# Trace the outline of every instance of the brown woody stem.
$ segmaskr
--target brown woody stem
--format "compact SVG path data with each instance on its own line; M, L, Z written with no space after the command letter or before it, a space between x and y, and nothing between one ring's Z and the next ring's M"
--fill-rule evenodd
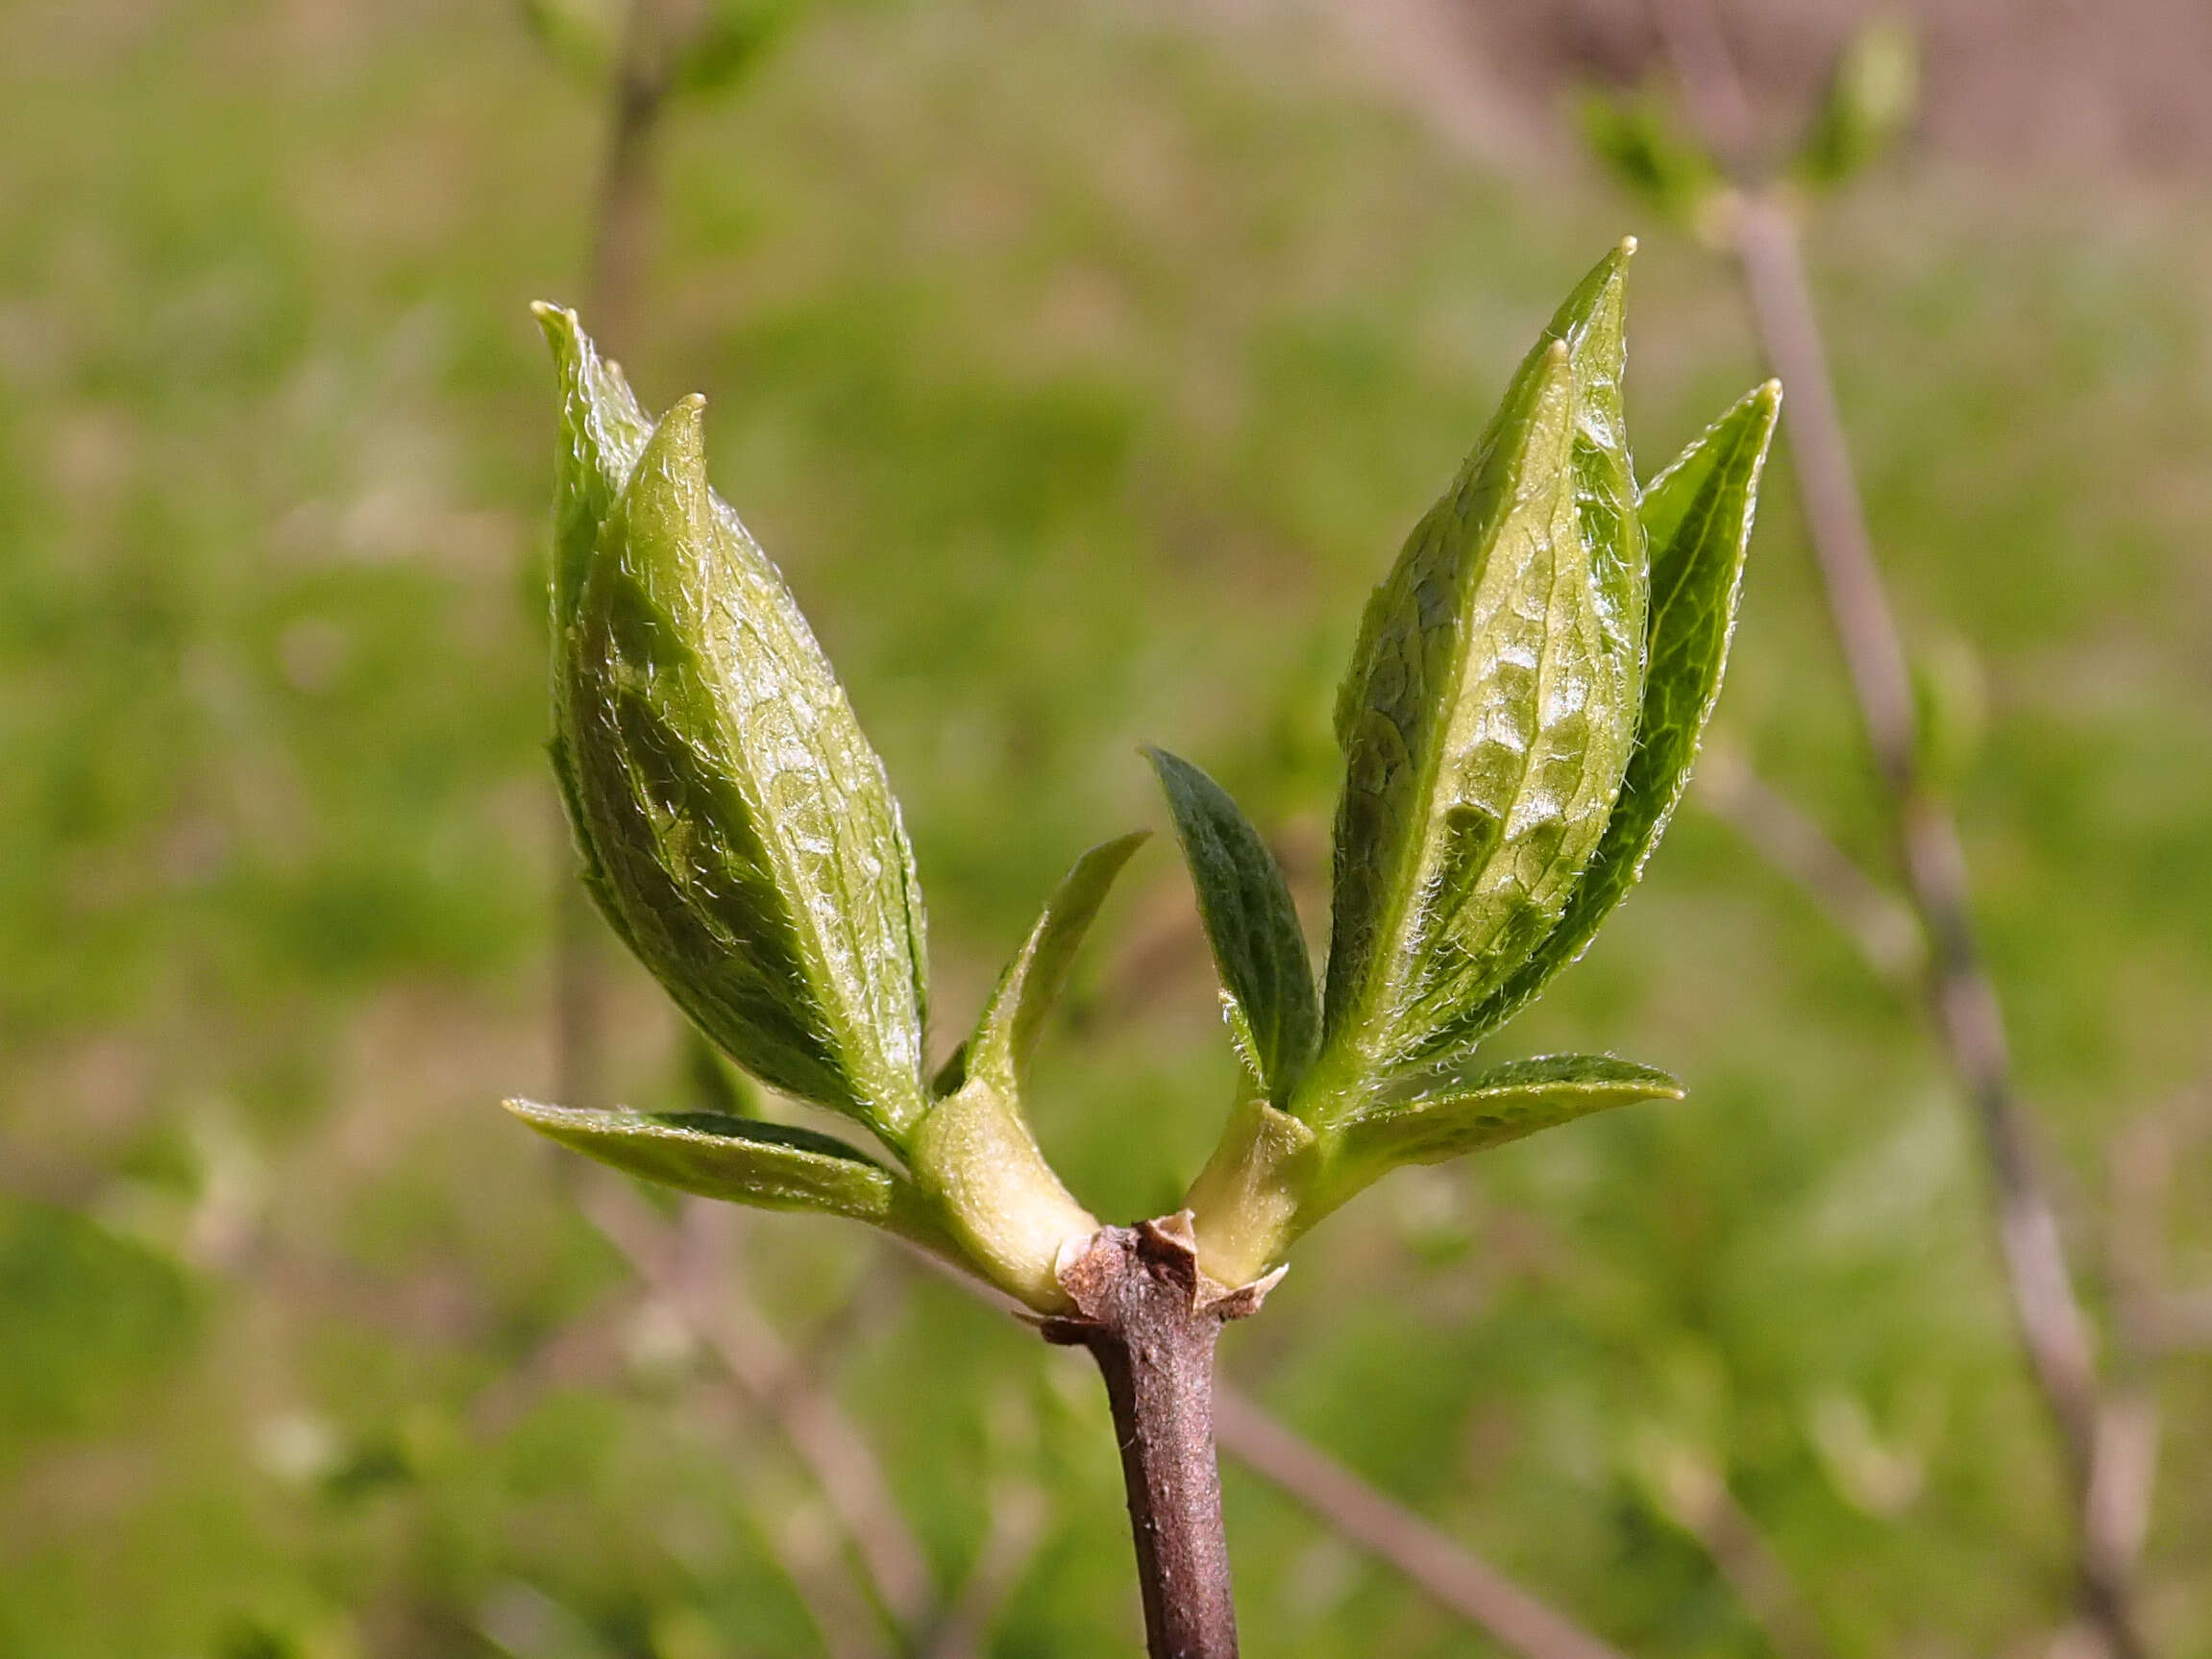
M1213 1427L1213 1359L1221 1324L1257 1307L1258 1294L1206 1295L1187 1215L1099 1232L1084 1254L1062 1268L1060 1277L1078 1312L1045 1323L1046 1340L1088 1348L1104 1378L1121 1452L1151 1659L1236 1659L1238 1642Z

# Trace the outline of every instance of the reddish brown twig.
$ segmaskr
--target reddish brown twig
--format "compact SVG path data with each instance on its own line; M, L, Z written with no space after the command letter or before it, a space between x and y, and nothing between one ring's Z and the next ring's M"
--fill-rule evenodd
M1210 1302L1204 1295L1188 1212L1180 1216L1101 1231L1082 1256L1063 1268L1059 1277L1075 1304L1074 1314L1044 1323L1046 1340L1089 1350L1104 1379L1121 1453L1151 1659L1237 1659L1238 1638L1214 1434L1214 1354L1222 1322L1257 1306L1257 1297Z

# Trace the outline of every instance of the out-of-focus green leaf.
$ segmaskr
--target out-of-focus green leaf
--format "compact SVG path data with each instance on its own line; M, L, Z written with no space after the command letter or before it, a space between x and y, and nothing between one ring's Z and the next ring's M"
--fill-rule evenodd
M1685 1091L1675 1079L1657 1069L1607 1056L1567 1055L1524 1060L1468 1075L1430 1074L1402 1081L1340 1126L1330 1187L1332 1203L1398 1164L1438 1162L1512 1140L1610 1108L1657 1098L1681 1099Z
M1003 974L980 1016L975 1033L942 1069L934 1088L945 1095L959 1088L971 1075L987 1075L1008 1094L1018 1092L1020 1074L1036 1045L1045 1019L1069 975L1075 954L1121 868L1150 834L1140 830L1086 851L1058 885L1022 947Z
M681 94L709 97L726 91L764 61L805 12L809 0L706 0L690 21L679 20L665 47L671 56L668 90ZM640 0L519 0L525 27L553 60L581 82L596 88L607 88L617 73L625 48L623 37L628 6Z
M708 1112L651 1113L564 1108L510 1099L507 1110L542 1135L623 1171L696 1195L773 1208L810 1209L865 1220L909 1232L921 1225L908 1183L837 1138L799 1128Z
M772 1086L861 1117L895 1142L922 1110L923 932L918 882L895 797L823 653L774 567L705 481L700 398L682 401L652 433L601 526L573 616L557 643L556 755L596 894L620 933L698 1025L739 1063ZM577 376L585 413L565 423L564 519L591 511L633 408L606 391L613 372ZM548 331L575 333L574 318L554 312Z
M1576 112L1585 141L1591 153L1621 185L1679 225L1695 225L1707 204L1724 184L1718 170L1702 147L1686 134L1661 103L1649 94L1632 95L1590 89L1578 99Z
M1271 852L1227 793L1200 769L1163 749L1144 749L1167 795L1220 976L1225 1012L1241 1055L1268 1101L1285 1104L1310 1063L1318 1040L1318 1001L1306 943L1286 879Z
M1809 183L1825 185L1840 184L1884 153L1904 132L1915 114L1919 94L1918 42L1909 20L1898 14L1878 14L1864 22L1847 44L1836 64L1826 98L1799 153L1796 171Z
M1745 554L1756 510L1757 484L1779 414L1782 388L1771 381L1744 397L1691 445L1643 494L1641 513L1652 559L1649 659L1636 739L1617 802L1601 842L1556 927L1470 1023L1478 1031L1493 1030L1533 999L1555 973L1580 956L1640 873L1685 791L1702 734L1716 702L1736 615Z
M560 66L589 85L603 85L614 70L622 24L621 8L609 0L520 0L520 13L528 32Z
M1578 286L1521 367L1496 418L1453 488L1424 520L1369 604L1337 715L1347 775L1336 831L1334 919L1326 1002L1326 1060L1315 1070L1336 1099L1410 1063L1437 1061L1468 1040L1467 1019L1550 931L1606 826L1627 761L1642 682L1645 565L1619 410L1622 277L1634 243L1624 243Z
M674 83L679 91L708 96L724 92L756 67L798 21L806 9L807 0L713 0L678 61Z
M1986 736L1989 711L1987 678L1974 646L1958 634L1943 633L1914 649L1910 666L1913 685L1918 765L1921 780L1941 793L1955 788L1977 763Z

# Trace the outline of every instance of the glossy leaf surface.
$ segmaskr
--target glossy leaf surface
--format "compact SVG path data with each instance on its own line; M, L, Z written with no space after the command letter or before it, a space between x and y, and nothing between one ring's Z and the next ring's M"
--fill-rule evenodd
M844 1142L807 1130L707 1112L659 1114L572 1109L517 1100L505 1103L511 1112L547 1137L626 1172L696 1195L770 1208L818 1210L887 1225L898 1224L903 1211L900 1178Z
M1645 566L1620 415L1622 246L1575 291L1519 371L1498 414L1450 493L1426 516L1368 607L1337 715L1347 775L1336 829L1334 918L1326 1001L1329 1085L1340 1091L1457 1045L1464 1021L1548 934L1603 832L1626 768L1642 677Z
M697 1023L732 1058L767 1084L861 1117L895 1140L922 1110L921 1040L924 995L922 919L911 853L887 781L820 648L776 572L704 477L700 399L676 404L638 453L600 526L558 651L556 750L568 772L564 787L599 897L618 931ZM565 530L595 511L627 450L635 404L609 365L598 369L571 316L554 312L548 327L568 359L561 520Z
M555 547L552 594L553 622L558 629L572 622L600 531L652 432L654 422L644 412L619 365L602 355L572 311L540 303L532 307L553 354L561 399L555 501Z
M1640 874L1684 793L1702 735L1718 696L1736 616L1745 556L1756 509L1758 481L1779 414L1781 390L1773 381L1746 395L1649 485L1641 500L1651 560L1651 603L1648 667L1636 740L1616 805L1597 850L1554 931L1469 1024L1475 1036L1494 1029L1535 997L1554 974L1580 956Z
M1319 1037L1318 1000L1303 933L1285 877L1270 850L1226 792L1202 769L1166 751L1147 747L1146 752L1168 801L1220 977L1225 1012L1241 1057L1270 1103L1286 1102L1310 1062Z
M1520 1061L1466 1075L1432 1075L1408 1081L1343 1124L1336 1155L1341 1179L1358 1185L1400 1164L1437 1162L1523 1137L1541 1130L1611 1108L1657 1098L1681 1099L1685 1090L1665 1072L1611 1057L1568 1055Z

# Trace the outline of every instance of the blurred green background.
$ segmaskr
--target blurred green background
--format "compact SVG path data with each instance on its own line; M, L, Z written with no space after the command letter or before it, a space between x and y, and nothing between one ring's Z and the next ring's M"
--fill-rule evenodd
M554 404L528 301L579 294L605 102L494 0L20 0L0 9L0 1623L6 1659L575 1659L885 1651L801 1464L580 1217L553 1161L495 1102L551 1088L551 894L567 858L550 817L541 612ZM824 0L737 87L672 113L628 365L649 403L705 389L715 470L812 615L904 800L931 906L941 1027L959 1031L1056 875L1084 845L1164 817L1134 744L1158 740L1211 768L1279 840L1316 929L1336 764L1326 714L1364 593L1460 458L1555 299L1624 230L1644 233L1632 285L1632 424L1648 472L1761 373L1727 264L1617 192L1579 152L1562 102L1579 78L1640 72L1616 7ZM1226 1339L1226 1373L1310 1438L1633 1655L2041 1655L2068 1610L2070 1548L2055 1450L2014 1352L1976 1142L1913 1007L1714 810L1706 791L1593 953L1507 1037L1514 1048L1610 1048L1677 1071L1693 1092L1391 1183L1314 1235L1265 1316ZM2204 1079L2212 988L2212 313L2208 42L2180 8L2118 4L2140 42L2076 53L2009 8L1930 6L1922 135L1811 220L1807 245L1882 558L1915 653L1986 702L1985 736L1953 764L1982 921L2088 1292L2102 1308L2113 1146ZM1109 1424L1088 1367L834 1222L749 1218L729 1262L880 1456L942 1597L999 1554L980 1653L1078 1656L1135 1651L1137 1605ZM1041 1070L1042 1137L1087 1202L1118 1218L1169 1207L1217 1130L1234 1076L1184 875L1156 844L1109 912ZM1881 818L1818 598L1785 455L1772 471L1719 737L1873 869L1888 869ZM1498 1650L1234 1465L1226 1493L1249 1651L1261 1656ZM2156 1362L2166 1427L2145 1594L2161 1652L2212 1654L2212 1356ZM667 1107L688 1086L675 1017L612 953L611 1095ZM2212 1287L2211 1142L2181 1140L2161 1263L2178 1293ZM1839 19L1782 8L1748 55L1788 95L1835 42ZM1720 1485L1776 1603L1746 1593L1745 1547L1688 1497ZM1012 1493L1043 1495L1020 1549L985 1546Z

